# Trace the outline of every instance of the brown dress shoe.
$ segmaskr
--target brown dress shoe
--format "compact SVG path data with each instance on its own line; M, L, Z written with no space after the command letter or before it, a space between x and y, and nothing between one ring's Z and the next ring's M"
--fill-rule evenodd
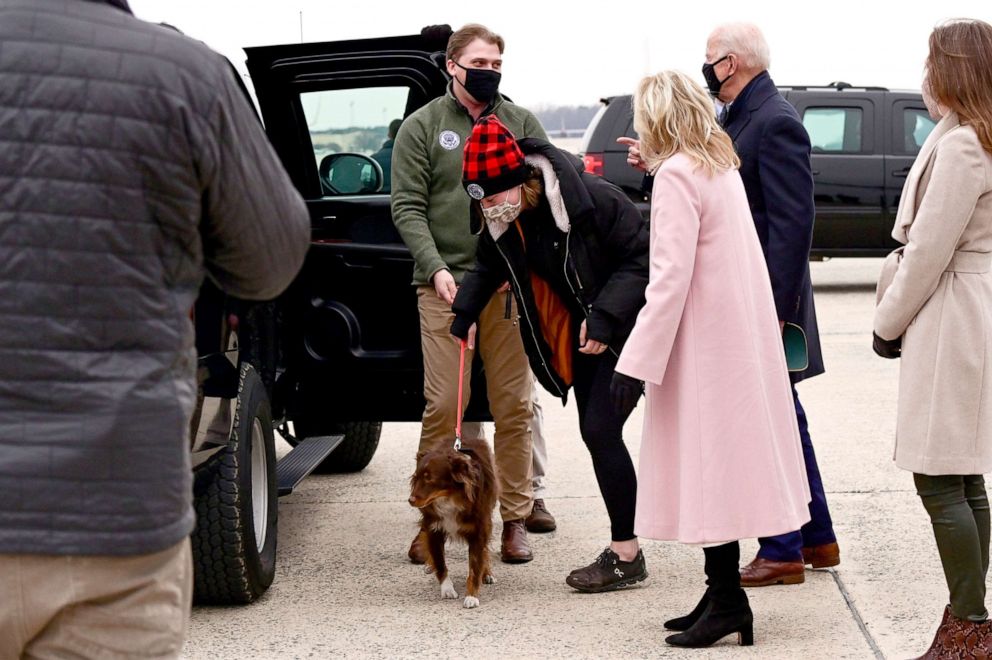
M839 545L835 542L816 546L811 546L802 548L803 560L805 565L809 565L815 569L832 567L839 565L840 561Z
M556 530L556 520L546 507L543 499L534 499L532 511L526 519L526 530L532 533L546 533Z
M426 563L427 557L427 549L422 539L421 534L418 533L411 545L408 552L408 557L413 564L421 565Z
M741 569L741 587L757 587L781 584L786 585L804 583L804 565L802 561L790 562L779 562L758 557Z
M534 558L528 543L524 519L503 522L501 553L501 560L506 563L526 563Z

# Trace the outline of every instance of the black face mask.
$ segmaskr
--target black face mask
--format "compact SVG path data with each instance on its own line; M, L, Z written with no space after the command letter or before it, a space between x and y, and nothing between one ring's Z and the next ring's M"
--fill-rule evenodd
M454 63L466 72L464 88L474 99L480 103L488 104L492 101L498 91L501 76L500 72L489 69L485 69L467 68L457 63Z
M715 66L729 57L729 54L711 63L703 63L702 72L708 88L710 92L713 96L717 96L722 86L733 74L728 75L726 79L720 80L715 73Z

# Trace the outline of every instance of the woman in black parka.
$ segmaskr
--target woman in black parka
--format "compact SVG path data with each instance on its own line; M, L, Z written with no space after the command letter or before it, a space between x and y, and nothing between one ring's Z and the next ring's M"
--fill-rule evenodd
M536 137L519 140L492 114L478 122L465 146L463 183L473 201L473 220L481 232L476 265L463 281L453 305L452 334L474 345L475 321L495 291L508 282L518 301L522 339L536 377L547 390L565 401L569 387L574 388L580 420L580 433L590 452L598 482L611 520L612 542L591 565L573 571L565 581L579 591L596 592L619 589L642 580L648 575L634 530L636 479L634 467L622 439L622 428L642 392L642 383L614 372L618 356L644 302L644 293L648 280L649 231L638 210L621 190L599 177L583 172L581 160Z

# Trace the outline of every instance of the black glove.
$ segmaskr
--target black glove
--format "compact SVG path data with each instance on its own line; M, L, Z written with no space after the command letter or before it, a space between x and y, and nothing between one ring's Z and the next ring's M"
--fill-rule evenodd
M643 382L631 377L615 371L610 386L610 392L613 406L616 413L621 417L625 419L629 416L636 406L644 388Z
M873 332L873 350L880 357L888 359L898 359L901 355L901 349L902 337L892 340L887 340L883 339Z

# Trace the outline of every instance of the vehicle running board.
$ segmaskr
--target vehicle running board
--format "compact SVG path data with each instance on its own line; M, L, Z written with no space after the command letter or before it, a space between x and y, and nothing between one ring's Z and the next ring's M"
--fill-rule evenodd
M344 435L334 435L332 436L313 436L305 439L281 459L276 466L276 477L279 497L291 494L295 488L305 478L344 440Z

